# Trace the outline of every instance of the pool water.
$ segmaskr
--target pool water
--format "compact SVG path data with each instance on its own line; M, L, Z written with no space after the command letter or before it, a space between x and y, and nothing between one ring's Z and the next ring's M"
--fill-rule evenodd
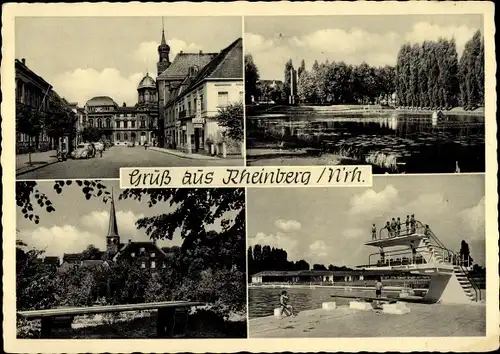
M298 311L308 310L321 308L323 302L328 302L335 301L337 306L348 305L351 299L345 298L334 298L330 295L360 296L371 297L375 297L375 290L367 291L355 289L351 290L345 290L337 288L327 288L323 287L309 288L266 288L257 287L253 288L249 288L249 318L263 317L273 315L274 309L279 307L279 299L280 295L283 290L287 291L290 302L294 309ZM399 293L399 291L384 291L383 296L390 294L395 295Z

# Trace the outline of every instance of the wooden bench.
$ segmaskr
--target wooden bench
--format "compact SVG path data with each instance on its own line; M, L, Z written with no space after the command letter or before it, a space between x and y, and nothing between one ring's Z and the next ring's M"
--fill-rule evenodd
M51 338L52 333L52 329L58 327L58 319L64 319L71 322L74 316L91 314L108 313L129 311L152 310L157 310L157 334L158 338L172 338L184 336L187 328L189 312L191 307L206 305L201 302L177 301L169 301L167 302L143 303L136 304L114 305L83 307L63 308L28 311L21 311L17 312L18 316L25 319L41 319L41 331L40 338Z

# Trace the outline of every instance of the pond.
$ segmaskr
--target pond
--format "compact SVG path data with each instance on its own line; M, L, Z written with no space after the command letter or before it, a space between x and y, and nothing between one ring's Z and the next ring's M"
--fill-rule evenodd
M287 114L272 116L249 116L247 122L247 159L249 165L267 165L272 160L278 164L295 165L294 160L300 159L302 164L313 165L322 164L322 160L346 164L372 164L374 173L455 173L457 162L461 172L485 172L485 134L484 119L483 115L463 114L457 115L446 113L443 119L433 119L430 113L408 114L394 111L372 113L344 113L331 116L316 113L294 114ZM325 158L325 156L337 156L337 158Z
M315 288L288 288L286 289L291 304L296 311L308 310L321 308L323 302L328 302L335 301L337 306L348 305L350 299L344 298L332 298L332 295L364 296L375 297L375 291L366 291L354 289L352 290L345 290L338 288L317 287ZM285 290L281 288L270 288L256 287L248 289L249 295L249 318L263 317L273 315L274 308L278 308L281 291ZM393 295L397 295L399 290L392 291L388 290L384 290L385 293L389 293Z

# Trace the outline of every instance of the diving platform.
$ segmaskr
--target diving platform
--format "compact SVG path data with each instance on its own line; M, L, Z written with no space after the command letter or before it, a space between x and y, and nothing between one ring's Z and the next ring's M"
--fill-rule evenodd
M396 230L385 227L379 230L378 235L372 234L372 240L365 243L366 246L379 247L378 252L370 254L368 265L362 266L364 271L376 270L380 272L384 270L405 272L412 274L430 277L429 289L423 299L427 302L452 303L469 303L481 300L481 291L472 278L468 276L469 264L465 264L457 253L447 248L432 231L428 225L424 225L418 221L414 221L409 229Z

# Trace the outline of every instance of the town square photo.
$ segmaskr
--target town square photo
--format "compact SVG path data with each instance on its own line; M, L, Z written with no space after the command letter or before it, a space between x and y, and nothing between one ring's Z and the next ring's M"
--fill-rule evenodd
M442 173L485 172L484 49L483 16L478 14L432 15L403 15L273 16L245 16L245 82L247 165L289 165L371 164L375 173Z
M485 206L484 175L436 175L399 177L375 176L372 188L309 188L249 189L247 198L248 224L249 337L297 338L302 337L443 337L485 336L486 331Z
M16 174L18 179L91 178L119 178L119 167L201 166L243 165L243 86L242 17L17 17L15 21L16 137Z
M78 339L130 338L246 338L246 317L245 189L200 189L120 190L118 181L76 180L71 181L21 181L16 184L17 220L16 249L16 267L17 337L26 339L41 338Z

